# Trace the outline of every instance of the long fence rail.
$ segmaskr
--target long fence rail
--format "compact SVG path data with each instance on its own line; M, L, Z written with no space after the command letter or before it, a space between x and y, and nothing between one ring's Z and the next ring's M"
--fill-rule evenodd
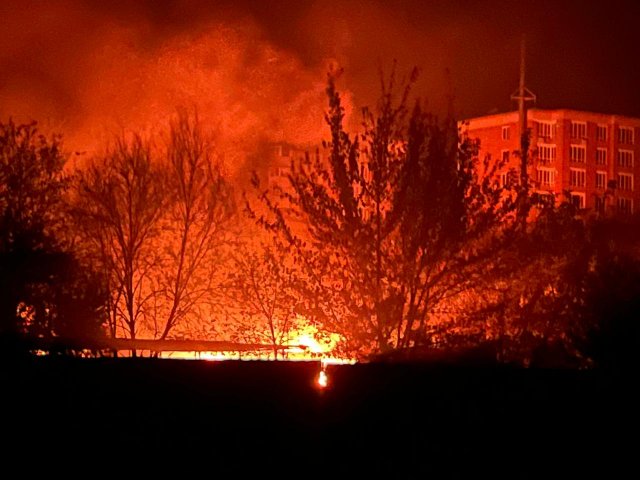
M305 350L306 345L277 345L258 343L247 343L226 341L184 340L167 339L163 340L145 339L106 338L102 339L75 339L53 338L49 339L37 338L25 338L20 340L21 344L31 350L39 350L49 352L55 352L71 350L80 351L84 350L97 351L147 351L155 353L170 352L213 352L217 353L230 352L240 353L244 352L283 351L295 348Z

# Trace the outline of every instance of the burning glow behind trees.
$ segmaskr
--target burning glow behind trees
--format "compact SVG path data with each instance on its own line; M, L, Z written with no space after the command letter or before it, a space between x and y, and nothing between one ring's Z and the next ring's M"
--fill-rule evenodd
M459 140L456 122L451 118L440 121L422 109L419 101L410 109L409 93L415 78L399 89L393 74L383 84L380 99L374 109L363 109L363 132L353 135L345 127L345 111L334 81L330 78L327 90L330 105L327 119L332 139L326 144L326 158L308 156L293 163L289 191L267 190L260 197L267 212L257 217L267 231L274 232L274 241L287 246L306 284L305 301L320 323L346 337L350 353L362 357L395 349L437 345L439 339L470 331L458 323L465 315L460 298L473 294L473 279L487 274L492 267L490 252L500 246L503 232L512 225L512 201L502 195L504 189L493 182L491 168L479 171L473 143Z
M329 364L343 364L354 363L355 359L339 354L339 344L345 340L337 334L321 334L317 328L300 316L297 320L298 328L293 328L288 334L286 342L282 344L277 358L270 350L238 353L234 352L163 352L161 357L166 358L196 359L216 361L240 359L249 360L270 360L277 359L289 361L311 361L320 360L322 368Z
M295 160L286 186L246 194L246 216L238 207L239 197L220 159L225 146L204 131L200 117L181 112L165 132L144 136L140 134L120 136L110 148L76 173L71 204L79 253L100 272L111 296L104 308L110 336L137 339L223 339L234 342L272 346L273 358L342 360L365 357L392 349L434 344L446 322L462 314L459 310L448 314L446 321L439 313L470 289L470 280L488 267L485 242L493 249L491 233L511 210L487 181L479 181L470 144L459 144L454 119L438 122L417 105L410 113L408 103L411 81L403 90L397 103L392 75L375 110L363 110L363 133L353 136L344 129L346 112L332 72L328 87L329 111L326 117L331 136L324 153ZM263 206L259 213L255 208L256 194ZM245 358L266 356L259 352L245 354ZM443 328L451 334L453 324Z
M168 124L178 106L197 109L204 124L216 133L219 146L225 151L225 166L234 173L244 164L244 158L261 140L285 141L306 145L319 143L322 139L324 103L324 70L335 61L328 57L322 64L312 68L304 65L297 57L262 38L258 28L248 23L212 24L205 28L170 37L151 46L145 44L140 32L114 25L106 31L99 29L100 45L85 46L89 50L76 67L82 70L81 80L73 93L73 103L62 108L55 108L55 104L64 100L51 95L34 104L33 93L11 96L1 108L0 113L28 115L33 118L41 118L44 109L53 129L65 129L65 144L74 152L86 153L80 163L89 155L95 153L118 132L125 129L147 134L159 126Z
M187 21L163 8L129 9L120 1L116 16L99 14L98 2L55 0L34 8L23 2L0 2L0 94L0 117L45 120L42 136L33 124L0 123L0 311L0 333L11 331L45 340L83 335L92 341L101 334L128 340L222 340L230 344L260 344L260 352L242 354L247 358L348 360L399 349L518 338L524 343L569 342L568 322L581 315L595 325L600 321L578 306L587 304L584 273L609 268L611 259L599 259L586 219L569 204L529 207L535 189L511 180L498 186L494 163L480 159L472 139L460 138L453 117L441 122L385 77L377 105L363 110L361 131L354 128L353 97L371 105L374 77L363 77L362 63L399 54L405 65L418 64L407 53L427 60L426 77L434 77L434 58L472 55L474 76L482 59L462 41L456 55L448 55L440 39L430 51L414 37L396 7L367 6L358 22L349 21L362 6L316 5L307 12L303 23L284 24L275 8L273 31L265 31L260 18L220 15L208 3L178 2L180 13L192 12ZM276 176L281 188L241 193L252 170L268 171L269 158L260 149L274 142L292 144L311 153L302 160L281 152ZM349 84L338 87L332 74L327 112L324 74L335 57L347 68ZM287 29L305 32L295 38L299 46L277 39ZM176 107L197 113L200 122L174 116ZM457 16L452 16L454 38L464 31ZM235 354L202 353L200 358L235 358ZM58 133L63 133L71 163L61 149ZM622 188L610 188L612 205ZM313 60L301 52L319 48ZM476 89L461 105L467 109ZM305 45L314 36L318 46Z

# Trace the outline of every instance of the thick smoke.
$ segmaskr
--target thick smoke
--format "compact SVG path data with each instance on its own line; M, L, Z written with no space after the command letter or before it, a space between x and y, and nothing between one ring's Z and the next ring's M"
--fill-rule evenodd
M93 151L121 130L146 130L156 128L175 112L176 107L196 108L202 120L214 130L228 151L248 151L260 140L285 141L300 145L316 144L327 135L324 123L326 75L331 66L345 69L340 85L349 113L356 102L360 107L374 101L379 90L379 69L389 73L394 58L398 60L399 77L415 66L423 67L421 90L434 91L444 99L447 49L442 45L457 34L458 27L431 22L427 29L410 26L404 13L365 1L342 4L285 2L259 4L222 2L213 7L209 1L174 1L108 2L72 0L56 0L48 2L12 2L0 4L0 16L6 20L7 28L0 32L0 116L39 120L45 127L64 133L68 147L77 151ZM358 115L351 115L351 125L358 125Z
M195 28L161 34L149 31L144 22L106 22L104 18L79 4L46 5L39 14L37 24L26 28L19 28L32 20L21 10L13 12L16 28L2 39L2 65L11 72L3 74L1 113L23 119L33 118L44 121L45 127L64 132L67 146L77 151L93 151L119 131L136 130L149 131L155 129L175 113L177 106L197 110L199 117L215 133L228 157L232 159L238 152L247 151L261 140L282 141L303 145L316 143L321 139L324 121L326 71L332 59L311 66L305 65L294 55L262 37L259 27L249 19L237 22L211 20Z
M0 118L37 119L45 128L64 133L68 148L89 152L120 131L158 128L180 106L195 108L228 149L244 152L260 139L279 140L305 145L327 136L324 121L326 71L331 64L345 68L340 85L349 108L371 104L379 91L378 69L388 73L395 58L401 75L416 65L422 71L415 93L428 99L430 108L440 114L446 110L446 95L453 92L459 116L472 116L511 108L509 95L517 85L519 40L522 33L528 34L528 85L537 93L542 107L591 109L640 116L640 75L628 55L640 48L632 13L638 11L632 0L611 8L571 1L505 2L425 2L417 0L390 2L357 0L337 2L280 1L276 2L181 0L49 0L6 0L0 3ZM353 114L352 125L358 124L358 115Z
M177 106L196 109L200 117L226 145L252 144L261 139L306 144L317 142L323 123L325 77L322 70L305 68L295 57L263 41L259 43L251 26L233 27L223 25L210 25L206 30L193 34L176 36L150 53L140 50L132 40L133 32L114 31L104 46L92 53L93 77L78 89L81 105L79 135L85 135L84 142L90 142L105 125L144 128L152 128L174 114Z

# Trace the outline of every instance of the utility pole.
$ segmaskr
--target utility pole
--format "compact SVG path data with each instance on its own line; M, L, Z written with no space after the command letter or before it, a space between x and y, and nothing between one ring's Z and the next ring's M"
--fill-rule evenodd
M527 190L528 183L527 162L530 139L527 129L527 102L536 102L536 95L531 92L525 85L526 59L526 48L524 34L521 41L520 58L520 68L519 87L517 91L511 95L511 100L518 102L519 118L520 151L521 161L521 185Z
M526 222L528 214L528 205L529 183L527 167L528 161L528 153L530 142L530 138L527 126L527 102L535 102L536 96L525 86L526 58L526 50L525 37L524 34L521 41L520 58L520 70L519 87L517 91L511 95L511 99L518 102L519 116L520 158L521 162L520 181L520 189L518 202L519 206L519 213L522 223L523 231L526 227Z

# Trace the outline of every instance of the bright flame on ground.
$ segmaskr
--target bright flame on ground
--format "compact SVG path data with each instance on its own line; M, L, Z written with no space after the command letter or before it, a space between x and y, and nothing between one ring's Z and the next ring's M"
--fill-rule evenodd
M338 346L344 339L337 333L323 334L313 325L308 322L304 317L298 317L298 328L290 332L287 344L293 346L285 350L285 360L292 360L306 361L314 359L321 359L323 366L327 364L353 364L356 360L343 356L338 356L336 353Z
M296 319L296 328L289 331L286 340L282 341L284 347L278 356L277 360L299 361L321 360L323 376L326 382L326 374L323 367L328 364L353 364L356 360L343 356L339 356L335 353L338 345L343 339L340 335L334 333L326 334L319 332L317 328L301 316ZM273 350L266 349L261 351L240 352L162 352L160 356L164 358L206 360L210 361L233 360L274 360Z
M326 372L323 370L321 370L317 378L317 382L318 387L323 389L327 387L328 385L328 378Z
M303 334L296 337L292 343L305 347L307 351L317 354L325 353L325 349L312 335L308 334Z

